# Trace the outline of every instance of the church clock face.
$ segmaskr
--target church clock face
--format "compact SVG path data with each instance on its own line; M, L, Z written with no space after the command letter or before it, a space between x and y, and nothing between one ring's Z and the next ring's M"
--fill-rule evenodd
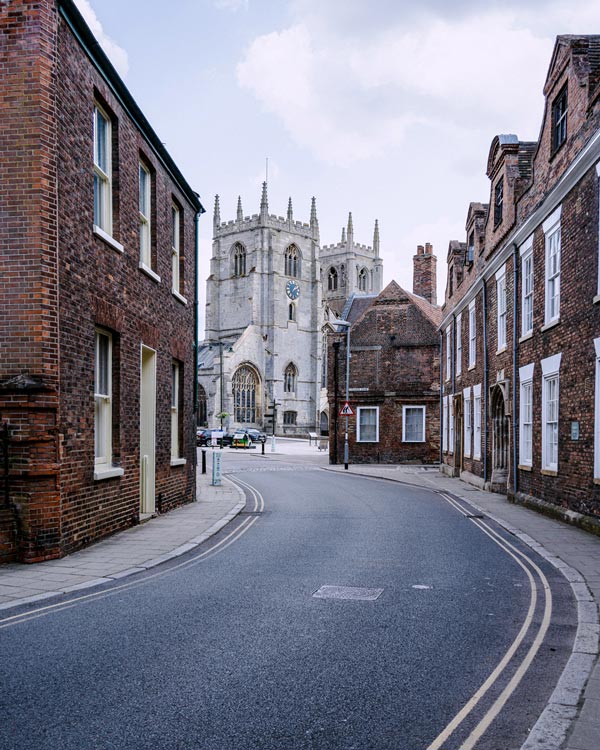
M286 294L291 300L295 300L299 297L300 293L300 289L299 284L295 281L289 280L286 285Z

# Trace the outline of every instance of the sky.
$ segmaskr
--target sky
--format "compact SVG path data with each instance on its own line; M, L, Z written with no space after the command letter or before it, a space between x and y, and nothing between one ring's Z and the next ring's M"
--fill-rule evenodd
M537 140L543 113L543 87L557 34L600 34L600 3L583 0L457 0L231 0L75 0L80 10L159 136L208 211L200 221L200 298L203 311L211 251L213 198L219 193L222 221L234 218L239 194L245 215L257 213L268 159L269 213L284 215L291 196L296 220L309 221L311 197L316 196L321 244L337 243L352 211L355 241L371 246L375 219L379 221L385 285L392 279L412 291L412 259L418 244L432 243L438 259L438 301L443 301L448 243L452 240L465 241L465 221L470 201L489 202L490 185L485 173L490 144L497 133L514 133L523 141Z

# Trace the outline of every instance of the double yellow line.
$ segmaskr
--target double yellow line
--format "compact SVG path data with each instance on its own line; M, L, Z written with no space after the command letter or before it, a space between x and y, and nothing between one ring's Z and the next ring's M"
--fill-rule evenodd
M79 604L110 596L123 591L143 585L162 576L168 575L174 571L195 565L224 550L243 536L252 526L258 520L258 516L246 517L239 525L222 539L200 553L177 564L148 575L141 579L118 585L106 590L99 591L76 597L67 601L35 608L27 611L0 619L0 630L36 619L62 610L71 608ZM260 493L249 485L236 478L236 483L249 489L254 503L253 512L262 512L264 508L264 499Z
M474 750L478 741L496 718L523 678L540 648L549 627L552 611L552 596L549 583L544 574L531 558L511 544L495 531L483 520L470 518L484 533L511 557L524 571L530 584L530 603L520 631L494 670L459 712L429 746L426 750L440 750L445 742L458 728L497 681L510 662L532 627L540 585L544 596L544 607L543 616L530 647L518 665L513 675L500 694L461 746L461 750ZM443 493L438 493L459 512L466 517L472 516L456 500ZM539 579L539 584L532 574L532 569Z

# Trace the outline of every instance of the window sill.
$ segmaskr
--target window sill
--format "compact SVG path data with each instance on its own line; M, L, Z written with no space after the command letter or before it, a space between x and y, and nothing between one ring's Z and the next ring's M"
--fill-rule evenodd
M468 365L468 370L471 371L475 369L476 365L476 363L475 363Z
M527 465L519 464L518 467L519 470L524 471L531 472L532 470L532 465Z
M404 440L403 438L402 443L409 444L422 444L426 442L425 440Z
M600 485L600 478L594 478L593 480L593 484L596 485Z
M552 328L556 326L560 323L560 318L551 321L542 326L540 330L543 332Z
M117 241L111 236L98 226L94 224L93 227L93 234L98 237L104 242L119 253L124 253L124 247Z
M540 473L544 476L557 477L558 475L558 471L556 470L546 469L542 469Z
M519 338L518 343L522 343L532 338L533 336L533 330L530 331L524 334Z
M475 461L481 461L481 455L473 455L472 460Z
M595 296L594 297L592 301L594 305L600 303L600 293Z
M161 277L157 274L150 268L140 261L139 265L139 269L144 273L150 278L157 283L161 283Z
M189 304L188 303L187 299L185 297L175 290L172 290L172 295L180 302L185 305Z
M187 460L184 458L178 458L174 459L172 458L170 463L171 467L182 466L186 464Z
M501 348L497 349L496 354L498 355L507 351L507 345L503 345Z
M99 481L107 479L119 477L124 475L124 469L121 467L112 466L107 468L99 467L95 468L94 473L94 480Z
M376 444L380 441L376 440L358 440L355 442L359 443L364 444ZM288 426L290 425L285 425Z

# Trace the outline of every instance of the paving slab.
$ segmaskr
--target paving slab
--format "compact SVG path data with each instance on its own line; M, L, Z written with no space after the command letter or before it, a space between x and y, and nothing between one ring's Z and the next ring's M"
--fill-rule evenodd
M43 562L32 565L10 564L0 566L0 610L64 593L92 587L137 573L188 552L216 533L242 510L245 504L245 497L242 491L225 477L220 487L212 487L208 476L197 473L197 500L187 505L151 519L61 559Z

